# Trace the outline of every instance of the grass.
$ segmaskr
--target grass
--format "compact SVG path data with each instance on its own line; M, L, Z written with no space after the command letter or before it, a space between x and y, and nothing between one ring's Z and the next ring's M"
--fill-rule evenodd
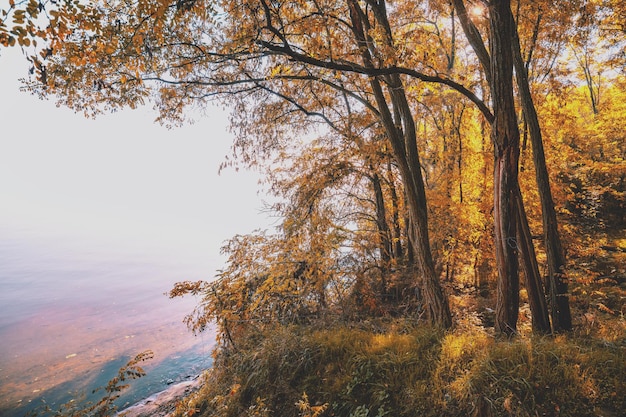
M201 390L178 405L177 415L213 417L243 416L393 416L622 416L626 407L626 333L623 325L615 326L611 342L586 331L555 337L521 337L511 340L498 340L479 327L459 329L445 333L435 329L413 326L401 319L368 326L335 325L329 329L295 326L276 326L250 338L250 343L241 343L239 351L217 352L215 365Z

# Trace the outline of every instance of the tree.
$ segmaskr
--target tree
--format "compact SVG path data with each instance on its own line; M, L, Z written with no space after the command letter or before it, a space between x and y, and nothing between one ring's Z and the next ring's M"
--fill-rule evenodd
M416 261L429 320L444 327L451 325L450 314L433 258L425 178L430 157L417 128L421 106L429 107L441 129L436 136L449 151L458 145L459 198L464 201L463 174L463 110L449 127L445 118L456 113L439 111L446 100L428 102L427 94L442 98L451 91L463 98L461 109L471 102L490 126L494 150L494 208L499 294L497 326L502 333L515 333L518 300L518 252L522 257L527 287L531 295L537 330L547 331L539 271L518 180L519 132L515 97L519 98L531 136L545 216L544 225L551 277L556 277L564 262L559 262L555 215L550 214L548 173L541 161L541 144L528 79L538 54L545 62L558 55L549 42L541 42L540 32L543 13L540 4L535 18L523 19L527 4L517 3L516 21L509 2L492 1L477 22L472 21L462 0L426 2L417 7L406 1L389 6L383 1L301 1L286 3L244 0L210 5L200 1L173 2L141 0L135 4L112 3L103 8L96 1L81 8L69 23L71 35L63 38L50 53L33 59L39 79L31 88L45 94L58 94L64 104L85 112L137 105L154 98L162 121L175 124L185 119L184 109L215 96L236 109L232 124L238 134L235 148L246 163L253 164L264 158L280 158L284 148L299 134L322 123L342 136L342 146L357 144L359 135L370 128L377 131L365 142L381 141L393 156L391 176L400 175L408 215L406 248L411 247L410 257ZM394 243L401 243L398 196L394 197L390 180L388 212L383 185L385 176L376 160L362 152L375 199L379 251L386 261L403 246L392 251L389 236L394 235ZM549 279L555 328L568 329L563 280ZM463 68L456 64L466 54L463 41L456 36L457 18L475 55ZM455 177L449 173L452 163L447 164L448 195ZM359 129L352 129L350 114L359 115ZM517 95L512 82L513 66L517 77ZM516 27L528 29L518 40ZM545 63L544 70L549 74L553 65ZM451 152L445 157L448 161L457 156Z
M245 93L251 84L256 88L259 82L277 85L276 81L318 81L332 86L337 75L359 80L364 76L369 79L369 94L376 104L375 111L385 131L402 177L410 216L409 229L420 276L427 314L432 322L445 327L451 324L450 312L436 275L430 247L425 194L413 117L400 74L406 72L420 80L443 83L459 90L489 115L485 105L464 87L444 77L397 69L398 56L386 4L366 2L364 8L356 1L348 1L346 5L328 4L303 4L301 8L266 2L225 3L220 7L227 17L223 22L203 3L178 3L141 1L135 6L120 5L104 11L97 26L80 27L50 60L45 79L41 78L45 92L60 94L69 106L82 110L94 110L103 102L110 109L140 103L150 94L148 81L157 81L159 100L157 104L164 119L179 121L184 106L207 94ZM319 24L327 30L307 36L300 36ZM202 35L201 42L189 32L192 27ZM91 94L80 94L95 87ZM261 72L261 77L250 76Z
M516 201L519 191L518 187L519 137L516 112L515 112L512 80L513 64L511 42L513 35L513 22L510 18L510 2L505 0L491 2L489 12L490 34L490 87L494 111L494 122L492 126L492 137L495 147L494 207L496 256L499 276L498 285L498 303L496 307L496 330L505 334L515 333L518 318L519 298L517 226L518 207Z
M519 132L514 97L513 80L515 23L509 1L494 1L489 3L488 13L489 29L489 52L486 48L479 30L471 20L462 0L455 0L454 5L467 38L482 66L489 83L494 116L492 127L492 140L494 144L494 207L496 262L498 270L498 298L496 308L496 329L503 334L512 334L516 332L519 307L519 279L518 250L522 256L533 316L533 323L536 330L546 332L550 328L538 274L536 258L529 231L518 179L519 155Z
M570 330L572 325L568 296L568 283L564 274L565 266L565 257L563 252L549 179L543 144L542 133L534 103L531 94L527 66L523 59L517 30L514 30L513 35L512 49L517 85L525 123L529 130L532 145L533 159L542 210L542 218L544 234L544 242L547 254L548 270L548 276L547 283L550 294L552 321L552 327L554 331ZM544 312L544 322L540 325L544 331L550 330L550 325ZM540 309L545 310L543 303L543 297L538 294L531 298L541 304ZM529 251L533 241L528 241ZM536 287L541 288L539 280ZM532 48L528 55L532 54ZM526 276L530 276L528 270ZM541 19L537 17L537 22Z

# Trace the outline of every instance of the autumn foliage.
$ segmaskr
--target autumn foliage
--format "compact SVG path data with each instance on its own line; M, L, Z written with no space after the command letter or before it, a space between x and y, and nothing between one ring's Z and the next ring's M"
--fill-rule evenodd
M403 317L447 330L473 317L479 327L494 328L498 335L555 334L603 317L616 319L624 315L624 206L626 107L624 5L618 1L567 0L562 2L528 1L293 1L241 0L235 1L169 0L105 1L11 2L0 18L0 45L20 45L34 66L27 87L87 115L152 102L161 122L172 126L187 120L187 109L217 102L232 109L233 159L227 161L261 171L272 202L268 208L278 219L276 228L234 237L222 247L228 262L213 281L177 283L169 295L200 294L203 299L187 322L195 332L216 321L222 350L236 354L265 331L277 332L276 326L318 326L322 323L356 323L373 318ZM513 413L521 399L511 387L499 407ZM530 361L542 359L533 346L518 346ZM302 400L302 410L314 415L310 397ZM468 400L470 393L459 391L457 401ZM429 377L448 378L431 368ZM583 387L585 375L572 375Z

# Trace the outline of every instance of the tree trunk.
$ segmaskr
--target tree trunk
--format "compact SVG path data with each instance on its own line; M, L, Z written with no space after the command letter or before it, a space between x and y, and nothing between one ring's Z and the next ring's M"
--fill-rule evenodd
M546 285L549 291L552 322L554 332L570 330L572 326L568 294L568 283L564 274L565 258L562 248L554 204L552 196L544 150L541 130L536 110L531 95L526 67L523 61L517 31L514 30L513 54L518 88L525 119L530 135L533 158L542 211L542 219L544 234L544 243L546 251L548 266L548 275Z
M375 196L376 214L376 221L379 238L379 245L383 274L385 274L388 270L392 253L391 234L387 220L384 197L380 179L373 166L370 166L371 173L370 178Z
M401 116L403 136L398 135L397 128L393 126L394 131L396 131L394 149L396 156L404 160L400 163L401 173L404 169L408 205L412 226L411 230L418 267L422 277L422 293L424 306L427 316L432 323L447 329L452 325L451 315L447 299L444 295L437 275L435 271L429 239L428 226L426 196L421 165L418 152L414 120L399 75L392 75L388 81L390 94L393 106ZM396 149L403 143L404 149Z
M409 215L409 232L416 262L421 279L421 292L423 299L423 305L428 319L432 324L445 328L451 327L452 321L447 299L444 295L438 278L435 272L429 238L425 188L417 149L415 128L410 109L398 76L395 84L390 86L392 101L392 105L397 108L402 117L403 127L401 132L393 122L378 80L373 79L372 83L378 102L381 114L388 114L388 118L383 116L385 128L390 136L395 157L399 167L403 180Z
M463 176L462 171L463 159L462 136L460 130L460 124L462 120L462 113L459 119L459 125L456 126L456 133L458 140L458 158L457 162L459 178L459 200L462 205L463 201L464 201L463 196Z
M388 176L388 180L390 192L393 211L392 215L393 229L393 240L394 258L400 262L403 260L403 256L402 236L399 215L399 202L390 160L387 165Z
M542 334L550 333L551 329L549 316L544 293L544 289L541 278L527 218L524 214L525 212L521 193L518 187L516 194L518 226L517 234L518 245L520 246L523 262L523 267L528 298L532 316L532 327L534 332Z
M428 320L434 325L444 328L452 327L451 315L448 303L435 272L429 239L426 198L424 184L417 146L415 125L400 76L396 74L385 77L391 104L394 114L400 117L400 124L395 123L390 107L378 77L370 77L370 82L378 108L381 122L392 145L393 153L403 179L410 221L409 233L420 275L424 309ZM369 37L369 22L356 0L348 0L353 30L361 49L361 54L365 65L371 68L375 67L368 48L371 43ZM382 8L377 12L378 19L387 19L383 3L376 6ZM384 27L389 28L389 21L379 21Z
M496 262L498 274L497 287L496 314L495 328L497 332L505 334L515 334L516 330L519 308L519 288L518 249L516 238L517 213L515 197L512 193L511 184L515 182L516 170L516 152L509 145L496 150L496 156L494 174L494 210ZM508 137L504 137L505 141L510 141Z
M492 128L495 155L494 176L494 203L496 259L498 270L498 299L496 309L496 327L498 331L509 334L514 332L518 308L518 295L513 294L519 284L517 265L513 260L513 252L521 248L513 236L518 236L523 254L524 264L530 278L535 275L536 258L531 240L527 239L526 230L527 220L521 199L513 197L514 186L519 191L517 175L519 160L519 133L513 100L512 67L516 67L518 73L518 82L524 113L530 115L527 120L530 126L536 115L528 86L526 67L522 59L514 20L510 7L510 0L492 0L489 9L490 33L490 50L488 54L478 30L469 18L463 0L452 0L467 38L477 55L490 83L495 117ZM529 126L533 143L533 156L537 170L541 199L548 197L552 208L547 171L540 168L545 165L538 121L535 127ZM560 269L564 263L556 226L556 216L551 220L545 216L551 214L544 209L544 231L550 230L550 244L557 245L548 250L561 255ZM538 314L536 326L543 328L545 319L539 295L535 293L533 301ZM566 288L566 282L562 280L560 289ZM511 204L514 199L519 200L519 204ZM569 317L569 304L565 310ZM516 232L515 226L523 228ZM511 221L518 223L512 226ZM535 150L541 151L535 155Z
M517 216L516 191L518 187L519 133L514 105L513 86L513 61L511 44L513 37L513 23L510 17L510 0L495 0L491 2L489 18L490 24L491 90L494 112L494 121L492 127L492 135L495 156L494 169L494 212L496 259L498 275L495 326L497 332L508 335L516 333L519 308L519 278L517 232Z

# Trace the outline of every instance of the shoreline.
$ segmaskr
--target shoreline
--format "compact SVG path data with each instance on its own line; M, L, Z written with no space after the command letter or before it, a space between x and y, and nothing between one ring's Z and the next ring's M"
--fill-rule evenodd
M165 417L169 416L176 410L176 406L178 402L190 394L196 391L201 387L203 379L201 373L192 379L175 384L162 391L156 393L118 412L115 417Z

